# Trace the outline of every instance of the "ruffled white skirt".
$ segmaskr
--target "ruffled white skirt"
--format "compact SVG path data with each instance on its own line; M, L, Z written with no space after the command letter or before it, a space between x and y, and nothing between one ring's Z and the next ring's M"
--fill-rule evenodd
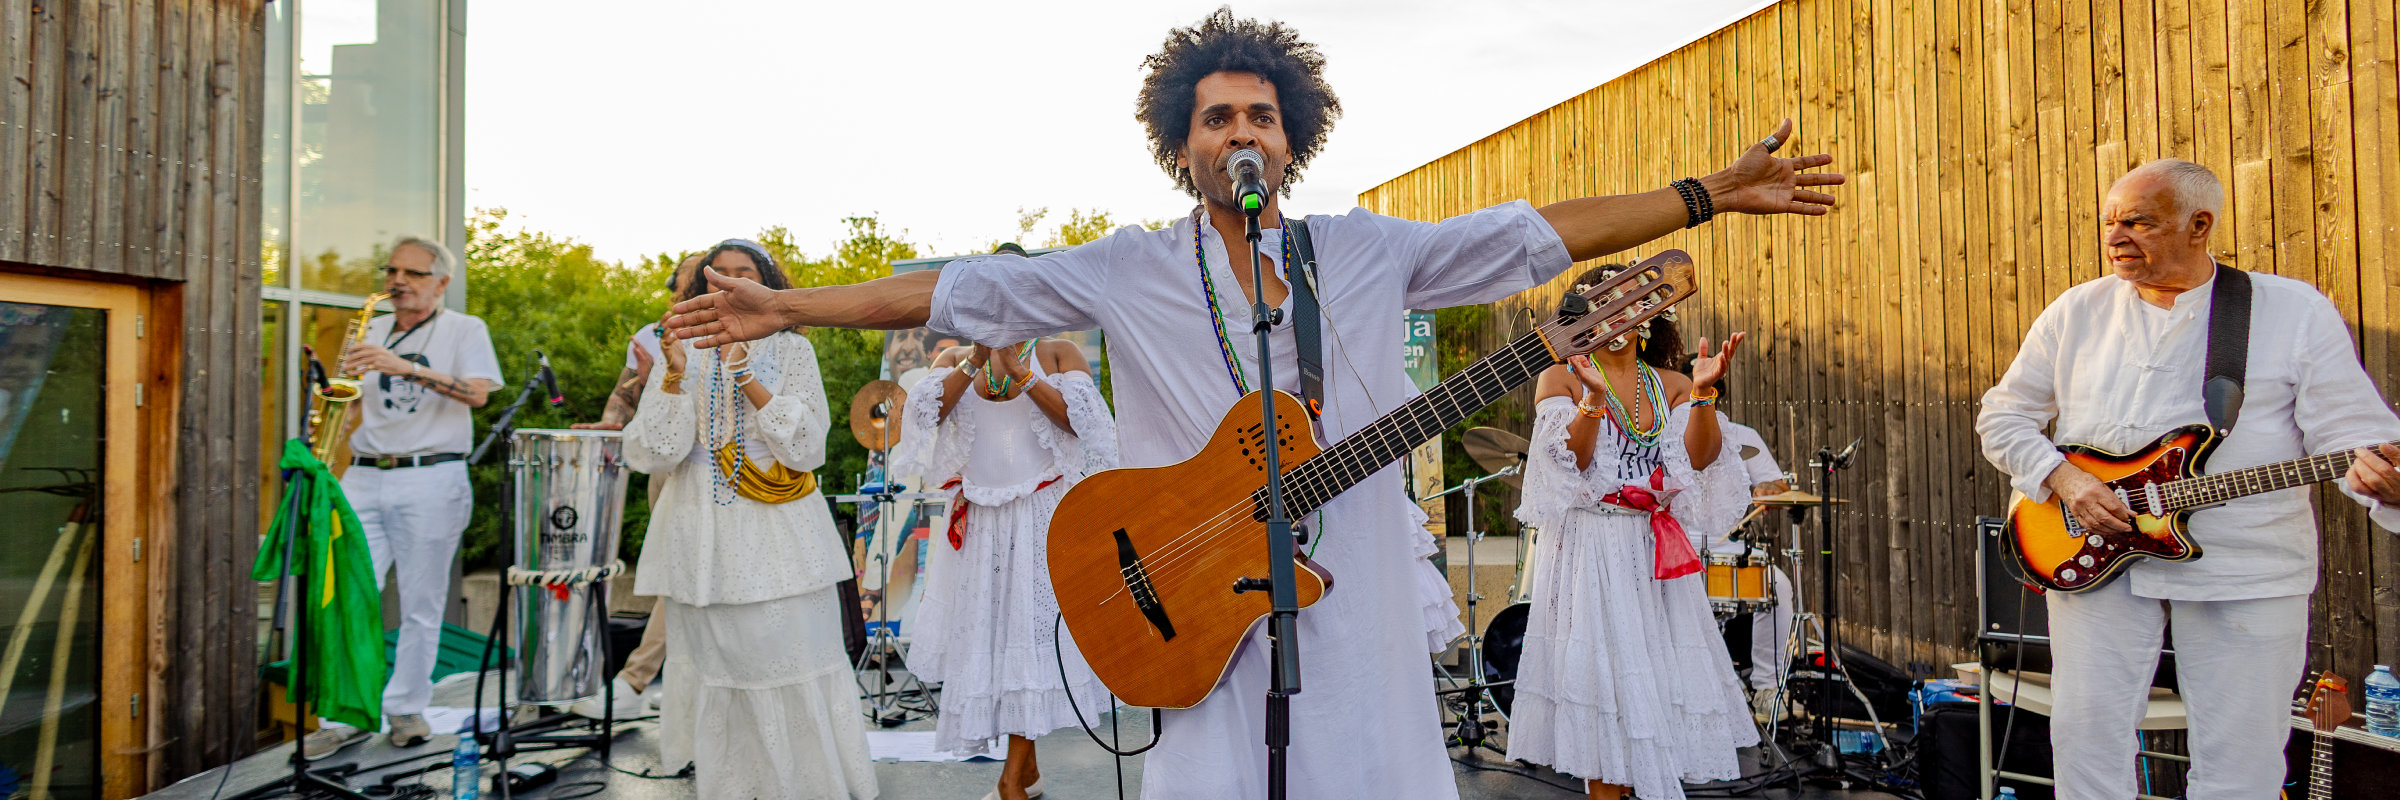
M1703 574L1661 582L1652 577L1654 538L1646 515L1602 514L1587 507L1568 510L1561 531L1546 531L1540 546L1553 570L1534 588L1510 728L1509 757L1547 765L1580 778L1631 787L1644 800L1683 798L1682 782L1730 779L1741 775L1736 750L1760 740L1708 604Z
M836 591L830 587L800 595L752 603L696 607L668 599L661 604L669 642L665 677L670 686L662 716L661 760L671 770L689 762L695 765L697 796L703 800L867 800L878 795L857 689L847 663Z
M955 550L938 530L929 549L925 594L914 621L908 667L921 679L942 684L936 728L936 749L958 754L983 753L999 736L1014 735L1032 738L1075 725L1078 706L1086 721L1096 722L1109 703L1107 694L1062 625L1053 648L1053 626L1059 612L1048 572L1046 543L1049 522L1069 486L1064 480L994 506L970 503L962 547Z

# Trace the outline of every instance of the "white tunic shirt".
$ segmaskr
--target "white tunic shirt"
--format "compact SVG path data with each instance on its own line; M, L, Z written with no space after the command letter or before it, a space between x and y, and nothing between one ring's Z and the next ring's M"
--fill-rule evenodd
M1326 504L1312 545L1315 560L1335 573L1338 588L1300 615L1304 692L1292 700L1291 790L1294 797L1455 798L1425 657L1459 631L1446 582L1426 561L1435 548L1392 465ZM1104 239L1038 258L988 256L952 262L939 277L928 327L996 347L1069 330L1105 329L1125 467L1171 464L1196 454L1239 394L1227 373L1194 257L1195 220L1187 217L1166 230L1122 229ZM1330 442L1361 428L1415 395L1400 349L1405 311L1490 302L1546 281L1570 265L1564 244L1534 209L1521 200L1432 224L1382 217L1363 210L1308 220L1320 274L1327 402L1320 431ZM1145 798L1227 798L1264 796L1260 703L1265 686L1265 643L1256 633L1216 693L1195 709L1169 713L1163 743L1146 759ZM1257 390L1251 317L1231 268L1248 269L1247 257L1231 263L1213 227L1197 231L1237 357ZM1286 322L1272 332L1278 389L1296 382L1287 301ZM1269 230L1263 250L1280 259L1281 232Z
M2202 397L2213 284L2182 293L2164 310L2141 299L2134 285L2111 275L2072 287L2051 303L2033 323L2010 370L1984 396L1977 426L1986 458L2012 477L2012 487L2037 500L2048 498L2047 477L2064 459L2055 446L2074 442L2116 452L2132 452L2179 425L2207 422ZM2345 324L2327 298L2305 282L2252 272L2252 319L2244 403L2232 434L2208 458L2207 472L2220 472L2400 439L2400 423L2363 370ZM2193 514L2189 528L2205 555L2185 563L2142 560L2127 571L2136 596L2180 600L2230 600L2309 594L2316 582L2318 543L2308 490L2303 487L2251 496ZM2353 496L2371 507L2375 524L2400 530L2400 511Z

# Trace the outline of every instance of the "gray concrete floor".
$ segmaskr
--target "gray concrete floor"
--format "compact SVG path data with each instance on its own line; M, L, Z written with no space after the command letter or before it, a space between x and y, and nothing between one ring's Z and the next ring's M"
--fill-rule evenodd
M579 749L522 754L512 765L538 761L560 766L558 783L519 795L527 800L553 800L589 796L638 800L683 800L696 796L689 777L663 777L657 754L657 722L653 718L619 723L611 763L602 765L596 753ZM1060 800L1101 800L1118 796L1119 763L1078 730L1069 729L1042 738L1039 751L1046 796ZM394 749L379 736L314 764L317 770L358 763L363 769L347 778L348 786L363 790L383 784L380 778L420 766L439 765L429 773L395 779L402 792L419 783L439 798L450 798L449 754L457 739L444 735L411 750ZM883 761L875 765L883 800L978 800L995 785L1003 765L996 761L941 763ZM1452 756L1474 762L1454 765L1461 800L1580 797L1575 780L1546 769L1502 762L1498 754L1451 750ZM236 763L231 772L211 770L147 796L153 800L209 800L233 797L288 775L291 744L285 744ZM1805 789L1795 794L1779 788L1754 796L1784 800L1888 797L1877 793ZM1149 741L1149 714L1129 709L1122 720L1122 740L1130 747ZM434 705L466 706L473 698L471 683L438 689ZM1122 759L1124 797L1140 796L1141 757ZM920 718L891 730L932 730L933 720ZM375 767L419 755L423 760L381 769ZM1108 716L1094 722L1103 737L1109 735ZM485 763L486 778L499 772L496 765ZM584 782L600 782L600 786L577 786ZM485 798L498 796L487 788Z

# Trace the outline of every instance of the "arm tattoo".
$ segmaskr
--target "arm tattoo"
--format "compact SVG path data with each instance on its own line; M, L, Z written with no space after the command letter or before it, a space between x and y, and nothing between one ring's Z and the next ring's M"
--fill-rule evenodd
M603 422L623 423L630 420L638 410L646 382L646 376L634 369L626 369L622 373L615 389L609 398L602 418Z

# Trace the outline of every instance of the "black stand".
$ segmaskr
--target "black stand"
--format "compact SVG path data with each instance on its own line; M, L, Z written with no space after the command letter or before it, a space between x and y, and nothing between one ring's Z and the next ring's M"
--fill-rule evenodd
M287 604L291 611L289 634L291 650L286 677L288 691L295 692L295 727L301 730L301 737L294 741L290 775L237 796L236 800L297 795L303 797L327 797L342 800L369 800L341 783L310 772L305 752L305 729L312 705L313 688L304 682L308 658L307 607L305 587L294 584L293 559L297 539L305 535L305 519L300 512L301 504L288 495L293 469L283 472L287 495L285 501L283 569L277 584L285 589L277 607L276 616L280 619ZM223 767L230 772L236 766L230 762Z
M504 649L498 680L499 710L502 720L488 736L482 729L483 673L490 671L495 644L509 636L509 613L516 588L507 584L505 575L514 566L513 547L502 547L502 578L494 620L479 660L471 729L484 749L483 758L499 762L502 773L494 780L496 793L504 800L512 796L507 778L508 760L519 752L577 748L596 749L605 765L609 760L613 741L613 680L603 675L603 716L591 733L579 735L545 733L582 719L573 714L554 714L520 725L512 725L507 718L508 671ZM500 416L466 462L469 467L477 465L497 442L505 447L515 431L515 419L542 381L529 380L509 407ZM501 532L515 531L516 501L513 478L504 473L501 483ZM603 667L614 659L605 625L605 584L587 594L594 607L591 618L602 622Z
M1423 499L1430 500L1462 491L1466 493L1467 584L1466 601L1467 630L1462 641L1469 674L1467 685L1435 690L1437 697L1459 694L1466 695L1458 701L1463 706L1454 733L1446 742L1446 747L1465 747L1471 756L1479 748L1505 756L1506 750L1489 742L1483 718L1484 708L1499 709L1498 700L1489 696L1492 690L1508 686L1512 692L1514 679L1487 682L1485 673L1484 642L1476 626L1480 624L1477 605L1482 597L1477 591L1475 545L1483 536L1475 520L1476 492L1481 485L1517 474L1521 471L1520 465L1513 465L1496 473L1470 479L1457 486Z
M1835 475L1849 466L1860 442L1854 442L1838 454L1830 446L1822 447L1810 460L1810 467L1819 470L1819 491L1824 501L1818 516L1820 524L1819 575L1821 593L1819 612L1824 640L1824 677L1819 683L1816 702L1811 709L1811 730L1820 748L1816 765L1842 773L1839 749L1834 740L1831 710L1836 696L1837 682L1846 688L1848 677L1840 662L1834 543Z
M1272 681L1267 697L1265 742L1268 748L1268 796L1273 800L1286 798L1290 696L1301 692L1296 616L1298 611L1294 573L1295 547L1291 520L1286 510L1280 465L1270 335L1276 317L1265 301L1259 218L1263 204L1253 197L1244 202L1246 222L1245 237L1250 253L1253 293L1253 329L1256 339L1263 427L1267 437L1266 462L1268 580L1272 606L1269 628Z

